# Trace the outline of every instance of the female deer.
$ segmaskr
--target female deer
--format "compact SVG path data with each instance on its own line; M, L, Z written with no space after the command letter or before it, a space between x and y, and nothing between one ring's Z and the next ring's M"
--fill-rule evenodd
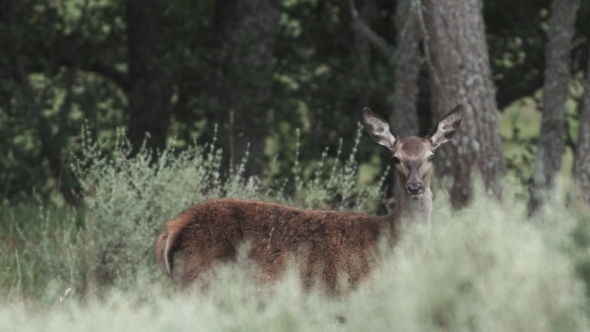
M430 188L429 173L434 152L438 146L451 139L461 123L463 107L459 105L440 120L435 128L424 138L413 136L399 138L391 133L387 122L367 108L363 109L363 120L366 130L377 143L386 147L391 151L398 178L395 194L396 207L390 214L379 217L353 212L308 210L266 202L231 199L213 199L191 206L167 224L157 240L155 247L158 264L171 278L174 272L174 254L182 254L184 262L180 277L181 286L186 286L195 281L201 273L217 263L234 259L241 243L249 242L251 246L249 257L256 262L268 278L274 279L284 270L287 256L306 253L302 269L303 282L307 287L313 282L314 270L320 268L323 281L328 288L335 291L340 271L348 274L348 283L352 285L369 273L368 254L376 252L379 233L383 231L383 224L394 244L398 235L398 226L401 219L429 224L432 206L432 196Z

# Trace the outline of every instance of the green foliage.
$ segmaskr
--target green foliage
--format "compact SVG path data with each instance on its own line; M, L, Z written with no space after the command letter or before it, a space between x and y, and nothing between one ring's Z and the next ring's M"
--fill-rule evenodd
M296 188L295 202L299 205L308 208L321 208L336 209L359 210L366 210L367 205L372 205L374 209L374 199L380 197L381 186L359 187L356 180L358 173L358 163L356 159L357 148L362 134L362 126L359 125L353 147L351 153L344 163L339 162L342 149L342 138L335 158L328 162L327 157L327 147L322 155L313 172L313 176L309 176L307 180L302 179L300 166L296 158L293 168L295 188ZM388 168L379 182L382 185L385 180L385 175L389 170ZM297 145L297 156L299 153L299 145ZM299 131L297 131L297 137L299 137Z
M557 228L566 229L572 226L562 219L569 219L571 215L563 218L550 229L544 229L538 225L539 220L527 221L525 205L510 200L504 203L493 202L480 194L471 206L454 214L438 202L433 218L433 224L429 246L424 254L412 243L405 243L405 248L372 277L374 289L353 295L351 301L357 320L350 323L359 327L368 324L370 330L380 329L384 326L394 326L401 330L408 331L451 330L492 330L513 331L530 330L551 331L583 330L588 328L584 310L583 284L573 276L574 262L554 244L570 243L566 232L556 238L550 233ZM374 307L359 305L371 301L390 314L375 315L375 319L362 319L368 316Z
M566 208L561 202L548 206L531 220L527 218L525 200L511 199L513 191L506 189L504 202L494 201L482 193L477 194L470 206L458 212L451 211L444 195L436 195L430 239L424 243L411 227L393 251L384 240L381 247L382 258L369 277L356 289L341 297L328 296L319 288L307 292L302 289L295 264L276 285L264 285L257 282L257 272L243 250L236 262L218 267L208 274L207 291L179 292L157 268L153 256L153 242L164 223L188 205L210 198L227 195L333 208L371 209L379 187L364 188L355 185L358 174L354 152L343 162L320 160L310 178L302 177L298 163L294 165L293 180L296 189L291 197L279 188L266 189L254 178L243 178L243 162L225 177L221 172L220 151L211 144L204 146L194 145L180 152L167 148L156 158L146 147L133 157L129 156L130 147L120 132L113 150L103 148L110 143L94 141L88 131L83 131L83 153L75 159L74 169L81 183L86 204L84 212L30 208L1 210L0 293L5 295L0 303L1 326L10 330L78 330L97 329L95 321L105 321L98 329L187 330L198 326L211 330L324 330L336 327L340 330L375 330L432 331L436 330L581 331L589 328L587 305L590 298L584 291L589 282L590 229L585 206L572 203Z
M324 169L322 161L310 178L301 178L296 171L294 176L297 189L291 196L283 192L284 187L264 189L256 177L244 178L246 158L226 175L221 172L221 151L215 147L215 142L202 146L196 144L177 152L170 146L154 157L154 152L144 147L131 157L132 149L120 131L112 150L108 141L94 141L90 132L84 128L82 135L82 154L75 159L73 168L82 189L85 205L83 223L79 222L77 214L73 213L70 218L57 218L49 212L42 210L39 222L40 234L38 245L34 247L35 253L43 268L38 271L41 275L50 276L54 283L68 286L83 294L101 292L111 286L129 290L139 288L137 279L149 284L161 276L153 259L153 246L154 240L164 223L189 206L209 198L226 196L247 199L267 198L274 201L291 203L302 206L311 206L335 209L374 209L376 201L380 194L380 183L369 187L357 186L358 166L354 156L354 150L346 162L342 164L336 159L330 162L330 169Z
M65 270L73 271L74 263L81 260L76 256L67 256L65 250L70 244L77 228L83 221L84 213L68 207L64 208L57 208L50 204L43 208L37 201L14 206L0 205L0 270L0 296L8 300L12 300L27 297L42 298L51 277L51 272L61 266ZM63 280L72 280L73 276L68 275L67 271L63 273L69 277ZM51 261L44 260L52 254L54 254Z
M332 0L317 1L297 0L281 1L278 26L274 34L271 81L254 68L238 68L222 61L228 54L226 39L221 37L224 11L234 3L212 0L151 1L147 3L117 0L57 0L40 3L35 0L22 0L0 4L0 43L5 46L0 53L0 144L4 158L0 158L0 201L8 203L25 202L35 192L58 203L77 204L74 193L80 189L69 168L71 152L81 152L77 131L86 118L97 139L114 138L118 127L126 126L138 148L147 130L153 138L147 143L163 149L167 138L175 136L178 149L187 148L197 138L201 143L213 140L215 124L219 125L218 145L225 150L224 160L228 159L230 140L254 141L266 139L266 149L256 166L262 182L283 181L290 176L293 155L279 147L294 146L296 128L301 128L299 162L303 169L311 168L329 146L328 159L335 157L338 147L337 138L342 136L345 147L352 146L354 131L362 107L368 106L385 114L389 113L388 98L395 83L391 64L376 49L360 56L356 50L348 2ZM484 10L487 38L499 106L502 110L514 101L532 95L542 84L548 0L522 1L497 0L485 2ZM572 68L578 77L587 62L590 5L582 1L576 25ZM376 0L370 27L390 44L395 46L395 2ZM423 69L420 81L419 120L423 127L429 123L429 82ZM248 106L255 94L239 86L256 87L260 85L272 85L263 107ZM379 155L379 147L360 142L356 158L362 163ZM507 155L507 164L517 172L527 174L526 163ZM237 113L230 136L229 111L235 108L234 98L247 108ZM367 72L359 76L360 58L367 59ZM161 112L150 112L148 106L162 105ZM139 10L138 15L125 15L131 7ZM253 137L261 127L265 130L263 138ZM132 128L135 118L146 121ZM278 156L275 163L266 163Z
M266 82L251 68L225 69L218 60L226 53L218 39L220 1L153 1L143 7L133 23L125 12L138 1L102 0L98 1L60 0L43 3L34 0L0 3L0 42L6 46L0 53L0 259L0 330L88 330L92 329L193 330L196 325L207 330L388 330L417 331L440 330L492 330L587 331L590 276L590 223L587 206L555 203L531 220L525 216L525 203L515 197L526 189L505 192L505 203L492 202L480 195L464 211L449 212L442 195L437 196L431 238L425 249L406 240L395 252L383 247L383 261L368 280L343 298L326 297L322 291L303 292L293 271L274 286L260 286L245 256L235 264L217 268L207 293L180 294L156 268L152 246L163 224L189 205L211 198L226 196L273 201L304 207L375 212L381 193L379 182L371 178L369 187L359 184L359 166L379 165L379 147L354 135L360 100L366 100L376 109L388 109L386 100L394 83L391 66L378 52L370 51L368 79L355 77L356 58L347 2L282 0L272 66L272 93L266 107L252 107L240 116L267 124L265 157L274 162L256 164L262 177L244 177L247 155L238 165L230 165L220 151L241 134L243 123L228 125L227 108L214 103L228 101L225 86L244 76L255 86ZM548 2L485 1L484 12L492 66L501 108L534 93L541 84ZM133 150L116 127L130 123L133 108L143 111L143 100L130 86L146 87L145 74L169 92L158 97L166 102L164 116L147 122L158 124L169 117L168 136L178 138L157 152L145 147ZM504 114L513 131L503 134L508 167L521 181L528 179L531 150L537 134L530 135L531 121L516 120L514 103ZM583 1L574 37L573 70L578 72L586 65L590 5ZM375 0L377 15L369 25L389 42L394 43L394 1ZM134 48L129 42L129 26L150 23L150 42ZM93 132L76 133L85 118ZM246 104L250 96L242 91L231 92ZM428 81L421 79L421 95L428 96ZM132 76L132 64L147 71Z
M319 288L308 292L303 291L294 265L276 285L261 285L256 282L256 272L243 251L236 262L216 268L210 275L207 291L194 290L181 292L169 288L169 279L150 276L136 276L127 282L132 288L108 287L100 297L82 294L74 290L66 291L66 283L53 297L53 304L32 311L33 304L13 299L0 305L0 320L6 330L66 330L70 331L139 329L148 331L201 329L217 331L237 330L254 331L266 330L283 331L336 329L346 331L370 330L375 331L474 331L500 330L505 331L585 331L590 328L587 309L588 297L584 295L584 263L580 257L588 257L589 230L587 218L579 218L583 211L567 209L559 204L547 208L533 220L526 218L526 205L519 200L493 201L480 192L470 206L458 212L452 212L441 194L435 204L430 240L425 243L408 241L415 230L409 227L402 243L393 251L383 242L382 259L369 278L349 294L342 297L326 296Z
M61 245L50 237L45 236L40 254L51 268L51 274L58 279L69 282L77 289L91 290L95 287L114 284L126 288L131 287L137 277L155 276L156 268L151 258L153 239L165 220L170 220L184 208L211 197L218 197L228 194L234 197L255 198L259 196L259 189L255 181L245 182L239 169L222 183L220 172L220 152L213 144L202 147L195 145L179 153L168 147L155 158L153 152L144 147L132 157L130 144L119 134L112 154L105 153L104 144L91 140L89 132L85 130L82 136L84 143L81 157L76 159L73 167L83 189L86 212L83 228L78 228L73 225L64 230L66 235ZM73 257L75 264L59 262L63 256ZM61 254L51 251L50 246L55 247Z

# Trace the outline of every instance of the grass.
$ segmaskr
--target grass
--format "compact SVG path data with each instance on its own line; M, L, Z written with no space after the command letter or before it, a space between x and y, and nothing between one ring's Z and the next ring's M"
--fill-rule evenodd
M101 331L130 329L147 331L200 329L209 331L310 330L433 331L490 330L513 331L588 331L587 300L584 281L578 270L588 258L588 219L563 211L558 205L534 220L527 220L523 204L514 201L499 203L480 196L467 208L459 212L450 211L443 195L438 195L430 241L425 249L407 241L393 251L383 247L383 260L368 279L348 295L341 297L326 296L321 290L303 292L296 273L292 270L274 286L260 285L255 282L255 273L243 257L237 263L218 267L207 291L179 292L169 285L169 281L158 274L149 282L136 282L136 286L126 290L115 286L104 289L101 295L84 295L74 290L64 297L65 288L54 295L53 302L42 305L25 301L9 301L0 306L1 329L22 331L33 330Z
M256 179L244 179L240 165L226 178L220 171L219 151L212 146L194 147L182 153L164 150L156 164L151 158L152 154L144 150L131 159L128 148L121 139L114 154L104 154L100 142L85 141L84 151L74 166L85 192L85 210L52 209L36 205L1 208L0 214L0 331L48 331L159 330L254 331L266 330L419 331L589 331L589 317L587 287L590 282L590 221L588 207L573 201L566 206L562 197L533 218L527 218L526 203L518 194L522 188L507 186L502 203L490 198L479 190L469 207L451 212L446 195L437 191L429 242L421 244L407 240L393 250L383 241L381 261L366 281L346 295L329 297L320 287L305 293L300 284L295 263L281 280L272 285L258 284L255 271L244 255L235 263L217 267L211 274L207 291L178 291L156 267L152 245L163 224L188 205L213 197L226 196L263 199L296 205L373 212L379 197L379 180L366 187L358 185L358 166L351 154L344 163L323 159L309 178L304 178L295 164L292 186L295 192L285 193L284 184L263 188ZM413 239L410 228L404 239Z

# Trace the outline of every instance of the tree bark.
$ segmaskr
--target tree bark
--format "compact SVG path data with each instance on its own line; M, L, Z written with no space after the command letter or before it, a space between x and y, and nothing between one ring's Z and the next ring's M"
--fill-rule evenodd
M412 4L413 0L399 0L396 9L396 25L397 35L395 48L384 39L375 33L368 25L373 3L366 1L351 1L352 25L355 42L355 52L363 54L368 53L368 47L369 43L385 56L390 64L395 68L395 81L392 95L387 99L392 108L389 119L394 134L401 136L418 135L418 125L416 109L416 100L418 89L418 77L421 59L418 44L422 35L419 24L418 15L419 4ZM360 15L356 10L360 8Z
M363 63L361 55L366 53L366 60L369 54L369 44L371 44L386 57L390 65L394 67L395 77L393 92L388 98L388 103L391 107L389 120L393 133L401 137L413 135L418 135L418 119L416 105L418 89L418 77L421 60L420 51L418 45L422 35L419 24L418 6L412 4L412 0L401 0L397 2L395 19L397 35L395 48L384 39L371 30L369 25L374 3L367 1L357 1L351 2L352 26L355 42L355 51L359 59L355 73L355 77L362 76L358 73L369 73L369 62ZM387 197L393 196L393 190L396 186L396 177L391 173L387 175L385 189ZM381 162L384 168L391 165L390 159L385 159ZM361 114L356 107L357 115L360 121ZM363 100L362 93L358 100ZM364 105L368 105L368 98ZM360 16L357 11L357 7L360 11Z
M259 174L264 163L264 152L268 129L268 112L270 105L272 82L272 67L279 15L279 0L232 0L225 2L218 1L216 12L219 33L217 37L221 52L218 61L221 75L218 74L215 85L217 100L215 120L219 123L229 123L231 110L234 115L229 137L230 157L235 164L244 156L249 142L249 161L246 168L246 176Z
M483 179L487 192L500 196L500 190L496 182L504 175L505 169L496 110L497 110L485 34L481 0L423 0L423 19L425 31L425 50L429 66L434 124L443 115L458 104L463 104L465 108L462 125L453 139L436 151L435 172L441 185L449 191L454 206L464 205L471 196L472 188L471 173L479 173Z
M370 88L366 83L370 81L371 69L371 54L370 43L363 32L355 27L357 20L368 27L376 14L375 3L371 0L356 0L353 5L359 10L358 17L354 17L351 26L353 40L352 43L354 64L353 71L353 83L352 87L355 97L351 107L352 117L358 123L362 120L362 108L370 106L369 93Z
M401 137L413 135L418 135L418 121L417 116L416 101L418 90L418 76L420 68L421 56L418 45L421 38L421 34L418 17L418 7L412 5L412 0L398 0L395 19L397 32L395 57L391 60L395 70L395 80L393 92L390 98L391 109L389 121L394 133Z
M127 33L127 45L130 88L126 92L128 103L128 136L136 151L140 147L147 135L146 145L150 148L162 149L165 147L170 121L171 112L172 82L169 74L165 70L162 62L166 53L164 37L158 21L161 14L163 3L155 0L142 1L138 0L126 0L124 17Z
M388 103L391 108L389 118L389 122L394 133L401 137L410 136L419 134L417 110L418 78L422 58L419 49L419 42L422 36L419 24L418 7L412 4L412 0L398 0L396 8L395 20L397 36L396 37L396 48L390 62L394 68L394 83L393 92L388 99ZM391 173L391 178L388 179L392 189L388 194L394 195L393 189L396 187L397 176ZM384 163L392 163L387 158Z
M584 91L579 110L580 110L579 125L579 135L574 158L573 173L574 182L579 188L581 196L580 199L584 202L590 202L590 58L589 56L586 72L586 76L583 83Z
M548 41L546 48L546 64L544 76L543 101L543 112L539 140L539 144L537 148L531 196L531 212L536 211L549 197L555 184L555 178L560 169L565 145L565 104L568 94L568 87L570 76L570 56L572 39L575 31L574 26L577 11L579 7L579 0L553 0L551 4L551 15L549 20Z

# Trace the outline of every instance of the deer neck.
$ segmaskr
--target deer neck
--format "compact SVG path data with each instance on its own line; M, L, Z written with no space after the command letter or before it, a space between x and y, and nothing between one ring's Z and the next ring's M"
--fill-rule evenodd
M425 184L425 192L419 197L413 197L407 194L403 186L405 183L398 178L396 182L395 193L395 208L391 213L380 218L388 223L389 231L392 240L391 244L396 245L400 240L404 241L401 235L407 227L420 226L416 229L420 230L417 237L412 238L411 242L423 243L428 241L430 237L430 231L432 204L432 194L428 181Z
M393 213L393 222L398 223L419 223L425 226L429 226L431 221L432 201L432 193L428 182L424 183L426 188L423 194L419 197L413 197L407 194L404 188L405 182L402 182L400 178L396 181L395 196L395 207Z

